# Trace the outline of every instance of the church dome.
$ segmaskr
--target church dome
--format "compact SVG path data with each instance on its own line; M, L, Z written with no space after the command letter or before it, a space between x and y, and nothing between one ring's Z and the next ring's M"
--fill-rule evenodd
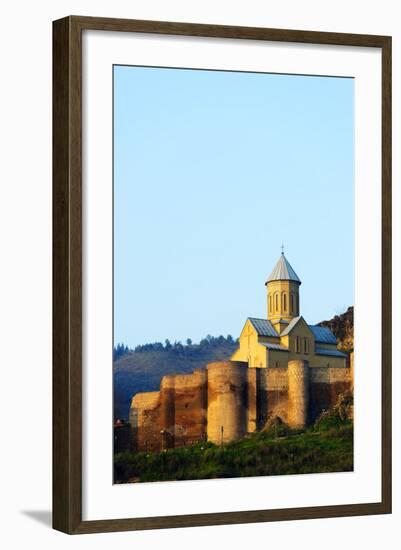
M281 280L287 280L295 282L301 285L301 281L296 273L288 261L283 252L278 261L267 279L266 284L272 281Z

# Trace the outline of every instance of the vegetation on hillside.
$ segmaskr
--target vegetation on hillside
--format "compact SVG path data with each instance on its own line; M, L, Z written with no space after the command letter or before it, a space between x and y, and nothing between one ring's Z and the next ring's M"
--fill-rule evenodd
M234 345L235 341L231 335L214 337L208 334L206 337L200 340L199 344L194 344L190 338L186 339L185 344L182 344L181 341L176 341L172 344L169 339L165 340L164 344L160 342L147 343L142 345L137 345L133 351L123 343L119 343L114 347L113 354L114 361L115 360L123 356L137 352L166 351L167 352L174 351L178 353L190 354L197 350L214 348L225 344Z
M332 319L319 323L320 326L325 326L329 328L337 338L339 343L338 348L345 352L349 352L353 351L354 345L354 339L353 335L354 329L354 309L351 305L347 310L347 311L339 315L334 316Z
M131 350L126 345L122 343L118 343L113 349L113 361L115 361L131 352Z
M288 429L285 425L274 426L269 430L252 434L241 440L219 446L209 442L202 443L152 454L144 452L134 453L127 451L114 456L114 477L116 483L223 478L297 474L353 471L353 426L350 420L341 421L337 420L337 426L330 427L322 421L314 427L302 432Z

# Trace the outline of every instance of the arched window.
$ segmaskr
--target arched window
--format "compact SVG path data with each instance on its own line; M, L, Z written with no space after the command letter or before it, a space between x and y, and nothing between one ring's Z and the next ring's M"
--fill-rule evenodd
M271 314L273 309L272 306L272 297L270 293L269 296L269 311Z
M289 312L294 313L294 295L292 292L290 295L290 307L291 311Z
M287 295L284 291L283 296L283 310L286 311L287 311Z
M275 296L275 310L277 313L278 309L278 293L276 293Z

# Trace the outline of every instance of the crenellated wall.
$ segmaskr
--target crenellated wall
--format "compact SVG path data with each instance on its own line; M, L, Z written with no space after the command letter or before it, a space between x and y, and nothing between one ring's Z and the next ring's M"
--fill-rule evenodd
M314 422L321 412L335 404L339 394L353 386L353 357L350 367L314 367L304 360L289 361L288 366L262 369L248 367L248 363L240 361L221 361L208 364L206 370L198 370L191 374L163 376L159 392L138 393L132 399L130 412L131 436L131 449L136 450L155 451L188 445L200 441L208 440L218 444L236 440L247 434L261 429L269 418L279 417L292 427L303 427Z

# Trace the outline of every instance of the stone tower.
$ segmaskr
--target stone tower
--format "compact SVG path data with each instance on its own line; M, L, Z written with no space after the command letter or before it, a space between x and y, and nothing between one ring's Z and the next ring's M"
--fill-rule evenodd
M280 258L268 278L266 283L267 291L267 318L274 324L279 323L281 319L287 324L295 317L300 316L299 288L301 281L288 261L282 251Z
M299 360L294 360L288 362L288 406L287 419L289 426L296 428L303 428L307 425L308 421L309 391L309 364L307 361Z
M247 433L247 386L248 364L245 362L231 361L221 361L207 364L208 382L207 440L218 444L231 441L242 438Z

